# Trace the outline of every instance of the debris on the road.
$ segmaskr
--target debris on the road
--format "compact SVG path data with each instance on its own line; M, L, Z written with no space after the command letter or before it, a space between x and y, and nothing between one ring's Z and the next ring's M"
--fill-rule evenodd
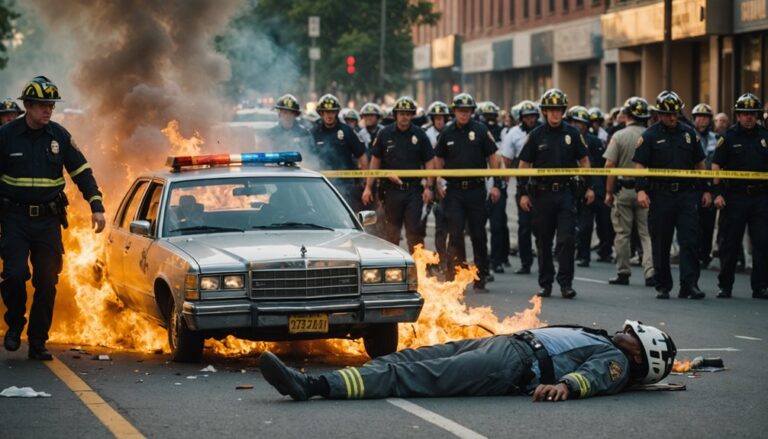
M144 379L138 379L136 382L137 384L145 382L142 380Z
M700 356L695 358L692 360L676 360L673 366L672 374L683 374L691 372L718 372L727 370L722 359L718 357L710 358L704 358ZM691 375L688 377L695 377L697 376Z
M163 350L161 349L156 349L152 352L154 353L152 354L159 355L163 354Z
M95 356L94 355L93 360L104 361L112 361L111 357L108 355L104 354L100 354L100 355Z
M241 369L240 372L241 374L245 374L246 372L246 370L245 369Z
M243 385L238 385L236 386L236 390L249 390L254 388L254 385L248 384L241 384Z
M20 397L24 398L41 397L51 397L51 394L46 393L41 391L39 392L30 387L24 387L20 388L15 386L12 386L7 388L0 392L0 396L7 397Z
M175 382L174 385L179 386L180 386L183 384L179 382Z
M208 365L208 366L200 370L200 372L213 372L213 373L217 372L217 369L212 365Z
M197 376L193 376L195 375L191 376L187 376L186 379L191 380L196 380L197 378Z

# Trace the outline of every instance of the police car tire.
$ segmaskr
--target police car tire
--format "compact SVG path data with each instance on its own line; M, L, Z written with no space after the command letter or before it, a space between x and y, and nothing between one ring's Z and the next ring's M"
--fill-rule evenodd
M398 323L383 323L369 326L367 334L363 338L365 349L371 359L375 358L393 353L397 351L399 338Z
M176 310L175 306L172 306L167 327L169 343L171 350L171 359L175 362L181 362L196 363L201 361L204 342L202 335L188 328L180 310Z

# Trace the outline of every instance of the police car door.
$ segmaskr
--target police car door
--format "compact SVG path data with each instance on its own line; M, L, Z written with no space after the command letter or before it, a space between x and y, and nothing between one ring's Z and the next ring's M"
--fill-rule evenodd
M158 268L150 256L150 249L155 241L157 234L158 220L163 189L163 183L153 180L146 191L135 220L150 222L150 232L148 236L135 233L129 235L129 245L126 251L124 259L124 266L125 292L127 296L124 300L147 314L154 315L157 308L154 295L154 277Z
M124 290L125 286L124 273L124 258L130 245L129 240L129 231L130 223L134 220L141 202L149 182L146 180L137 180L129 190L123 200L116 214L107 237L107 243L105 255L106 271L107 277L118 296L121 297L125 294Z

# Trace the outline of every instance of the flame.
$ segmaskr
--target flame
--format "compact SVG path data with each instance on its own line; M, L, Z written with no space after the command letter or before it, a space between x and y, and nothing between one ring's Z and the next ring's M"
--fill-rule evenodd
M106 243L106 235L94 235L90 227L90 217L74 209L70 228L64 233L65 261L59 285L60 292L54 327L51 332L51 342L101 346L114 349L150 352L169 352L166 330L123 304L105 278L102 257ZM417 322L400 324L400 349L417 347L467 338L474 338L545 326L539 319L542 304L540 298L534 296L530 301L532 307L500 320L490 307L470 307L464 303L464 291L477 277L477 268L457 269L455 281L443 282L427 274L427 266L438 262L438 255L419 246L414 254L419 280L419 291L426 301ZM229 336L221 340L209 339L204 343L207 349L220 356L242 356L270 350L280 353L366 358L363 341L339 339L284 342L254 342ZM205 142L198 133L187 139L180 133L178 121L170 121L161 132L167 137L170 154L199 154ZM154 167L152 163L132 163L128 173L115 178L125 178L122 182L110 181L117 194L122 194L134 178L133 171L140 172ZM113 213L120 199L116 196L106 198L114 204L107 207L108 212ZM221 198L213 193L197 195L209 199ZM78 197L73 185L69 185L72 200ZM229 208L238 206L219 206Z
M673 365L672 372L683 373L690 372L692 369L692 360L687 359L683 360L675 360Z

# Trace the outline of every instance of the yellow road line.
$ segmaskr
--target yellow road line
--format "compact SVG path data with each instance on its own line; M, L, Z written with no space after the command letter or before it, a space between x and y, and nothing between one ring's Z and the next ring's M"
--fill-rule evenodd
M61 361L54 357L53 361L45 363L58 378L62 380L69 389L73 391L84 404L107 428L116 438L144 438L144 436L131 424L107 403L79 377Z

